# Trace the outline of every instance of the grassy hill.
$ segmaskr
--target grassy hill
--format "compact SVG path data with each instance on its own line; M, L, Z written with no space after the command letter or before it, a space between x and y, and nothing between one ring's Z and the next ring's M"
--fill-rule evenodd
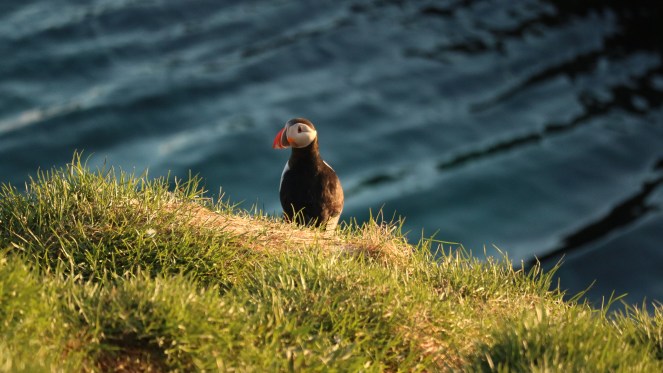
M223 201L213 204L205 198L198 179L177 182L130 175L111 169L90 171L77 155L67 168L41 173L22 190L4 184L0 189L0 371L367 371L527 371L554 372L663 371L663 307L657 306L651 315L635 307L614 315L575 301L564 301L561 291L550 291L551 272L514 270L507 258L482 260L428 238L413 246L408 244L398 224L384 224L375 219L365 224L349 224L330 236L321 231L293 226L259 213L248 214Z

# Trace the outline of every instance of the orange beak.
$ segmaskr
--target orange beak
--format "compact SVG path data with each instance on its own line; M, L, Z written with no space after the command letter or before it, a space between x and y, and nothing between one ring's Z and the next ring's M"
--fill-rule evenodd
M276 149L283 149L287 147L283 145L282 140L284 134L285 128L285 127L279 131L276 136L273 143L273 148Z

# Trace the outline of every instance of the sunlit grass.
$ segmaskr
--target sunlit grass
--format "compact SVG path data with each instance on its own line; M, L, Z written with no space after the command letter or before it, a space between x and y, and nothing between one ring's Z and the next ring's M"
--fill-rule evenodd
M364 224L343 224L332 236L320 230L292 226L258 211L244 212L221 198L215 202L207 198L198 178L179 181L122 173L110 168L90 171L77 155L67 168L39 174L21 191L3 184L0 196L0 371L112 371L122 368L130 370L350 371L661 371L663 367L663 312L659 305L652 315L634 307L613 316L574 301L564 301L562 292L551 290L552 273L514 269L507 257L477 259L458 246L424 238L415 246L407 244L400 220L384 223L379 213Z

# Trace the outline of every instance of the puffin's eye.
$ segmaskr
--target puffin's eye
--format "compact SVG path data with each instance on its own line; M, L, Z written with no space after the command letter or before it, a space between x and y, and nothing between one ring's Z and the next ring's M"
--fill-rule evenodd
M298 133L301 133L302 131L302 126L300 126L302 125L298 126Z

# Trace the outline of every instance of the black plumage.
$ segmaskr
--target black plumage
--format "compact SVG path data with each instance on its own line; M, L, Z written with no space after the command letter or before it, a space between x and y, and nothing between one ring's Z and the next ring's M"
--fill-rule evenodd
M317 135L307 147L292 147L292 152L283 174L279 193L285 219L302 225L325 226L327 230L334 229L337 223L343 208L344 200L343 192L340 181L335 172L327 163L323 161L319 152ZM311 122L302 118L297 118L288 122L289 124L296 123L303 123L315 130Z

